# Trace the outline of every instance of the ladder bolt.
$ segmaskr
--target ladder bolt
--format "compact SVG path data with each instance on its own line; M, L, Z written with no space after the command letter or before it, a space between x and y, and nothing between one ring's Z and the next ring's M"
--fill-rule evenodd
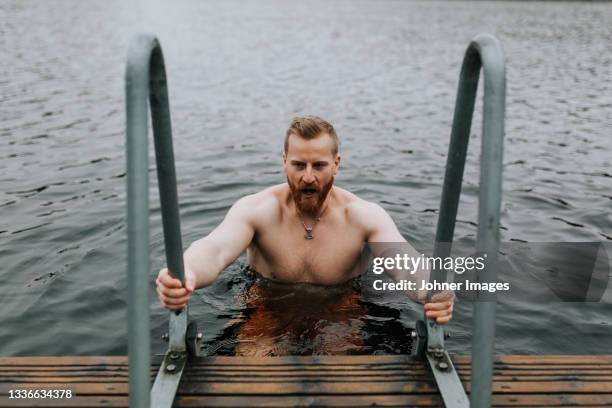
M447 363L445 362L439 362L437 365L437 366L439 369L444 371L448 369L449 367Z

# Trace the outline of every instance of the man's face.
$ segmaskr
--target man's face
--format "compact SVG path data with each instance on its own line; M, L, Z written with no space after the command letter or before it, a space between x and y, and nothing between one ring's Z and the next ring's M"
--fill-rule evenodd
M323 133L318 136L309 140L301 138L293 134L289 136L288 145L288 150L283 156L283 161L288 183L295 203L300 212L314 215L318 215L325 200L331 188L339 166L340 154L333 154L333 140L327 133Z

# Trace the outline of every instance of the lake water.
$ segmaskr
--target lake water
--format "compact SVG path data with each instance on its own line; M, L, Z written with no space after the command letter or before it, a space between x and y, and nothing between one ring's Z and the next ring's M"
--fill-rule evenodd
M385 207L409 242L422 249L433 241L460 63L470 38L483 31L497 35L503 44L507 60L507 109L501 241L612 241L612 3L531 2L434 2L346 0L302 2L264 1L105 2L2 0L0 4L0 289L0 355L126 354L127 350L124 74L127 44L137 31L156 32L164 49L169 84L184 242L188 243L210 232L239 197L285 180L279 161L282 137L292 116L315 113L333 122L340 136L343 161L336 184ZM612 353L612 306L608 303L515 304L499 304L496 349L500 353ZM248 278L238 261L214 285L197 293L190 311L204 331L209 353L231 352L236 323L252 309ZM370 342L363 352L405 352L405 338L422 308L394 298L367 305L369 316L351 315L329 327L334 336L354 336L355 325ZM476 230L481 104L478 100L456 235L463 242L473 242ZM154 297L153 278L163 263L163 243L155 179L152 184L151 295L153 351L161 353L166 345L159 339L167 327L167 314ZM471 305L457 303L448 348L459 353L470 352ZM296 352L317 352L307 341Z

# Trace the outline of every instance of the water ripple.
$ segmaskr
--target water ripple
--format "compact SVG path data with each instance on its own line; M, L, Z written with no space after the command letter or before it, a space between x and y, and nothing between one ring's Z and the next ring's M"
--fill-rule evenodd
M433 241L461 58L470 39L477 32L491 32L501 38L507 59L507 110L501 239L519 242L611 240L612 218L610 129L612 125L612 3L563 2L410 2L387 0L284 2L279 0L207 2L188 0L179 7L163 2L151 2L141 11L135 2L80 2L55 0L51 9L46 2L8 0L1 3L0 38L3 60L0 74L0 182L2 286L0 354L125 354L126 234L124 70L127 43L136 31L154 31L162 41L168 71L178 183L185 244L211 230L238 197L284 181L279 152L287 124L294 114L319 114L333 122L341 138L342 163L336 183L387 209L404 235L421 248ZM593 340L608 335L612 311L605 305L594 305L587 316L585 306L569 305L540 310L522 310L520 305L500 305L497 351L562 353L591 350L612 352L609 344ZM205 327L209 354L226 352L236 346L230 341L213 345L233 319L245 318L237 296L244 282L239 266L231 265L216 286L203 290L203 300L189 311ZM478 98L455 234L458 240L472 242L476 234L482 100ZM404 334L420 314L416 306L403 305L400 312L390 307L373 316L365 336L381 345L380 352L406 351L398 344L388 343L376 331L388 316L394 316L388 333ZM151 259L155 268L164 262L154 165L151 160ZM451 329L463 334L451 343L457 352L468 352L471 310L460 304ZM155 339L165 328L167 313L153 305ZM530 335L524 335L525 315L529 316ZM551 321L565 333L549 330ZM41 334L23 339L23 331ZM154 340L155 350L166 345Z

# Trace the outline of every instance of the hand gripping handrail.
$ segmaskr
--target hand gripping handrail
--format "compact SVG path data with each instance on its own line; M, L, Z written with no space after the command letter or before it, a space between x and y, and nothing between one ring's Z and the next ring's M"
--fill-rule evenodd
M434 256L447 257L450 253L462 183L463 174L481 66L484 71L483 129L480 170L478 227L476 251L487 254L486 268L479 273L479 282L495 282L497 275L497 257L499 245L499 226L501 199L502 165L505 111L505 64L501 43L493 36L481 33L472 40L465 54L461 71L455 108L434 249ZM480 301L476 299L474 306L472 344L471 407L489 407L491 403L491 385L493 361L495 328L495 301ZM429 319L427 326L428 332L428 350L444 350L443 334L440 326ZM434 271L431 279L446 280L445 271ZM441 370L431 364L436 360L428 357L439 386L438 376ZM446 406L456 406L449 403L445 400Z
M150 356L149 269L149 242L148 131L147 98L150 104L156 156L167 265L174 276L184 282L182 247L169 107L164 60L158 40L153 35L139 35L129 46L126 74L127 139L128 275L128 334L130 407L149 407L150 395ZM153 395L159 379L165 375L170 380L162 383L164 391L173 391L167 386L169 382L177 386L185 363L187 308L179 313L172 313L170 319L170 344L168 354L174 353L175 360L174 370L168 370L165 358L152 391ZM176 392L163 392L153 398L153 406L170 406Z

